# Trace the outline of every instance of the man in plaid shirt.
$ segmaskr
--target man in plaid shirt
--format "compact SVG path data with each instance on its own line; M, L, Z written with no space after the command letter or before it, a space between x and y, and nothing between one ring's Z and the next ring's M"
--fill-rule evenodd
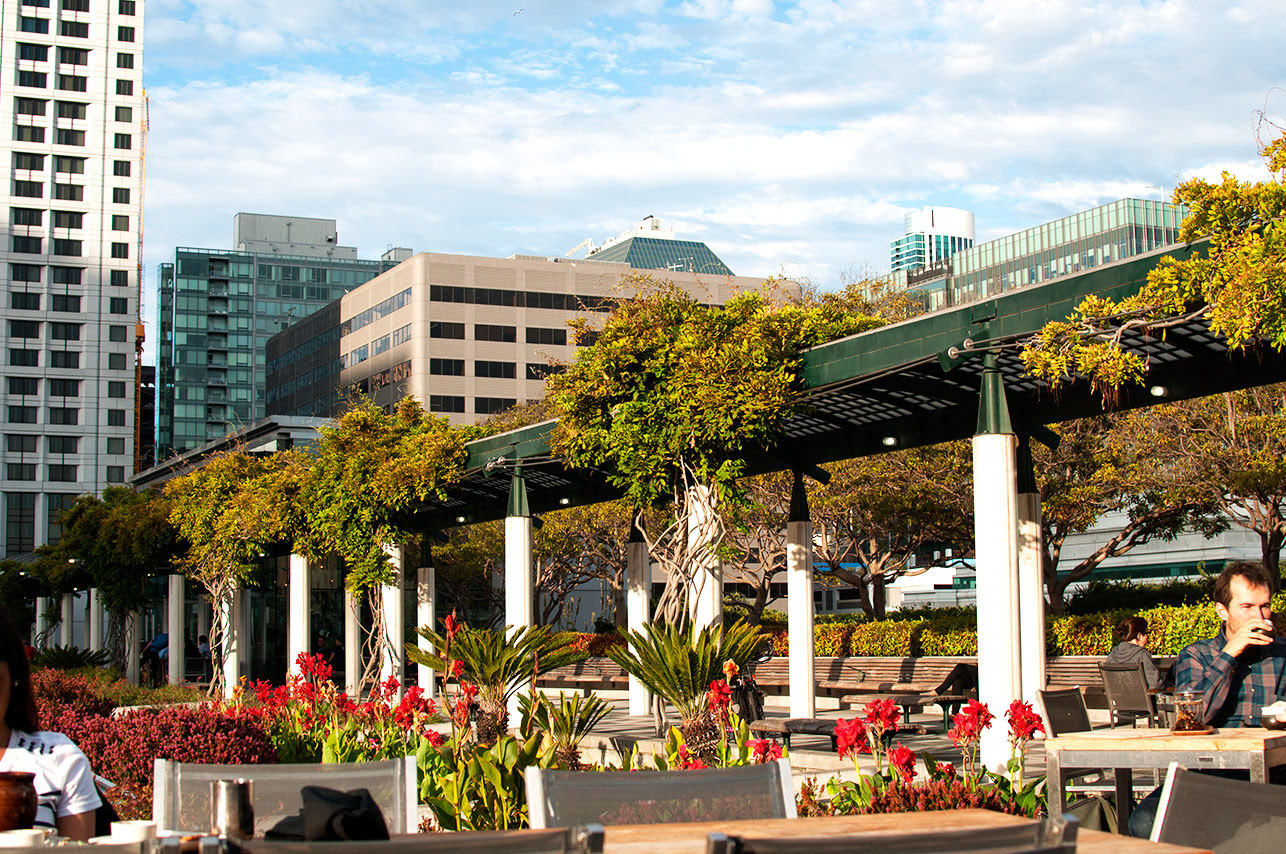
M1217 727L1259 726L1261 707L1286 698L1286 643L1274 635L1270 606L1272 577L1262 563L1241 561L1228 564L1218 577L1213 593L1216 612L1224 624L1217 637L1193 642L1181 651L1173 669L1176 691L1195 691L1204 694L1204 722ZM1129 835L1146 838L1150 835L1160 798L1160 787L1144 799L1130 816ZM1214 770L1201 772L1248 780L1248 772ZM1271 781L1280 784L1281 768L1274 768Z
M1191 643L1181 651L1174 667L1176 691L1195 691L1205 694L1204 717L1206 723L1219 727L1259 726L1261 707L1286 697L1286 642L1275 636L1271 616L1271 576L1262 564L1255 562L1235 562L1227 566L1217 579L1213 594L1216 612L1225 625L1217 637Z

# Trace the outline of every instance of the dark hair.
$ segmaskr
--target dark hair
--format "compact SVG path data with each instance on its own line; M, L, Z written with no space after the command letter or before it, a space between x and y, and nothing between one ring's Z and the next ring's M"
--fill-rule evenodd
M1236 561L1226 565L1218 577L1212 594L1215 602L1227 608L1231 602L1231 583L1233 578L1241 577L1248 586L1272 591L1273 587L1273 576L1261 562L1251 561Z
M30 666L27 654L27 648L16 626L6 610L0 605L0 659L8 665L11 687L9 704L4 714L5 723L12 729L35 733L39 728L38 715L30 679Z
M1146 619L1138 616L1131 616L1122 620L1116 627L1115 632L1119 641L1126 642L1134 640L1137 636L1148 634L1148 625Z

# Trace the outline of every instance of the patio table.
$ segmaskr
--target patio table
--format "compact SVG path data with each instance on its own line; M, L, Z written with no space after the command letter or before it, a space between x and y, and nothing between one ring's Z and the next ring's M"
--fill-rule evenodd
M903 832L929 832L991 827L1032 821L1028 819L985 810L969 809L947 811L744 821L721 821L677 824L619 825L605 827L604 854L705 854L707 834L714 832L753 837L830 837ZM1077 836L1077 854L1193 854L1205 850L1152 842L1095 831L1079 830Z
M1066 734L1043 741L1047 759L1047 776L1051 809L1067 807L1062 773L1069 769L1114 769L1119 828L1124 832L1132 806L1132 768L1165 769L1172 761L1187 769L1248 769L1252 782L1267 782L1270 769L1286 764L1286 731L1275 731L1262 728L1222 728L1208 734L1177 734L1169 730L1120 728Z

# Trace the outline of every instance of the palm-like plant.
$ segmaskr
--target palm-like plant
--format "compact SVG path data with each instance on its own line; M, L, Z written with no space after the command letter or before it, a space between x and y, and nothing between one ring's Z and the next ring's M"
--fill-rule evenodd
M508 728L507 701L523 686L549 670L583 659L586 655L571 648L569 636L553 633L547 627L529 626L507 637L508 630L461 628L452 635L440 634L427 627L419 627L416 632L432 644L433 651L424 650L413 644L407 644L407 655L412 661L451 676L454 662L460 662L463 668L461 680L478 686L476 735L481 743L489 744Z
M533 728L544 731L550 738L555 756L559 763L572 770L581 769L579 745L598 723L612 711L613 706L595 695L584 696L559 693L557 704L544 697L525 696L521 699L524 732L530 732Z
M609 648L606 654L628 673L638 678L652 692L672 704L680 717L679 729L690 748L700 754L711 752L719 739L719 727L712 721L707 696L711 682L722 679L724 662L731 660L741 669L754 658L762 640L760 628L739 622L729 627L709 626L699 631L671 624L646 626L642 631L624 633L629 645Z

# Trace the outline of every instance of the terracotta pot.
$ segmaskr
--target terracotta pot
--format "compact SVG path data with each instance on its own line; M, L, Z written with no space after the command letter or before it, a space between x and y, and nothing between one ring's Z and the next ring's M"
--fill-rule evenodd
M34 822L38 804L33 772L0 772L0 831L32 828Z

